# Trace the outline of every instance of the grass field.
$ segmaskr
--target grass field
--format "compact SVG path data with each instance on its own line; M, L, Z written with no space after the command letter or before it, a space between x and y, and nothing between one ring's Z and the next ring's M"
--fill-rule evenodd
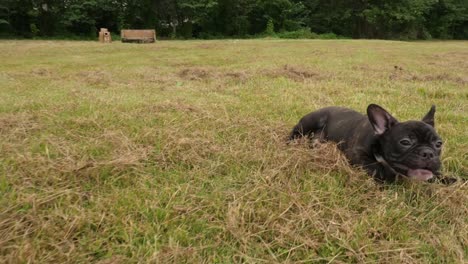
M363 113L369 103L379 103L401 120L422 118L433 103L437 105L436 126L445 143L443 157L444 173L468 180L468 42L405 42L354 40L325 41L227 40L223 41L166 41L145 45L112 43L45 41L0 41L0 263L9 263L242 263L466 263L468 259L468 184L461 182L450 186L408 182L380 186L359 169L350 167L333 145L325 144L311 150L306 144L286 145L285 138L300 117L313 110L330 105L348 106Z

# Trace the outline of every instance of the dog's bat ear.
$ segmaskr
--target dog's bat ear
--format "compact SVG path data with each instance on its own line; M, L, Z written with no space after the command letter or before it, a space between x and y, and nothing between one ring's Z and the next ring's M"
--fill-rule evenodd
M384 109L381 107L375 104L370 104L367 109L367 113L369 120L373 127L376 135L380 135L384 134L387 130L393 126L398 123L398 120L396 119Z
M436 106L434 105L433 104L429 112L423 117L422 121L432 126L433 128L435 125L434 116L435 114Z

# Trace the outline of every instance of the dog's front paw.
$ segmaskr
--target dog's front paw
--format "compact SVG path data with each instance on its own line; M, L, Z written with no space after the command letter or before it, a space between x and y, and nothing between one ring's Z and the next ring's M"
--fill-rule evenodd
M434 183L438 183L446 185L451 185L457 183L459 179L455 177L451 176L437 176L437 177L430 179L429 182Z

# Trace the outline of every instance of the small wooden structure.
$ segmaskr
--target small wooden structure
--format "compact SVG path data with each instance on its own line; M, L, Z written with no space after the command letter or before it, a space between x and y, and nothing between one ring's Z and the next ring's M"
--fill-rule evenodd
M104 43L111 43L112 39L111 40L111 35L107 28L101 28L99 34L99 42Z
M122 42L143 43L154 43L156 40L156 31L147 29L148 30L121 30L121 40Z

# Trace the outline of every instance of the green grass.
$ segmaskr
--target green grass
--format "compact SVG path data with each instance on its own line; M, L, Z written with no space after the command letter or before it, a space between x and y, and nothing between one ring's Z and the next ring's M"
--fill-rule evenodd
M384 186L377 184L359 169L350 167L333 145L325 144L311 150L306 144L286 146L285 138L294 124L307 112L329 105L348 106L363 113L369 103L379 103L401 120L421 118L433 104L437 104L436 125L445 143L443 157L444 173L468 179L468 42L403 42L356 40L243 40L220 41L169 41L145 45L113 43L108 45L91 42L42 41L0 41L0 236L0 262L21 263L95 262L100 263L231 263L236 262L259 263L465 263L468 259L468 187L461 182L451 186L409 182Z

